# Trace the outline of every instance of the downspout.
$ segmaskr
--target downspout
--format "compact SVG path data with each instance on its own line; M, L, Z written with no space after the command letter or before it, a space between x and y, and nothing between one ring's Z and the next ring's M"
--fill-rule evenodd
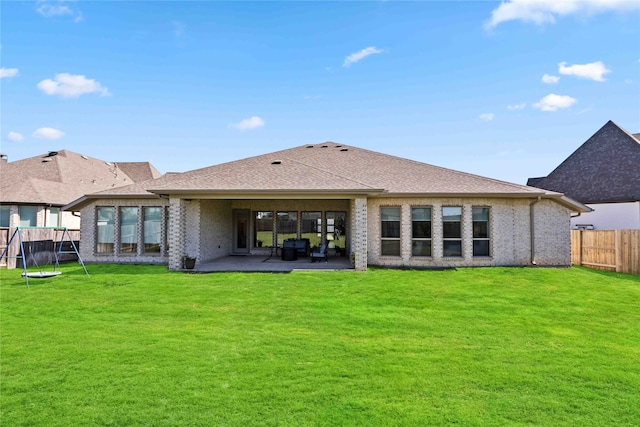
M536 265L535 256L535 212L534 205L541 201L541 196L538 196L538 198L530 203L530 261L532 265Z

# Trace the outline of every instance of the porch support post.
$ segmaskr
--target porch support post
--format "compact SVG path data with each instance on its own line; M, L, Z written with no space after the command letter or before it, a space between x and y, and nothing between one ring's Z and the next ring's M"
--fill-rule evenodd
M185 203L182 199L176 198L169 198L169 216L168 239L169 243L168 266L168 270L179 270L183 268L182 261L185 254L186 228L186 208Z
M354 268L358 271L366 271L367 267L367 197L357 197L351 200L351 211L352 217L351 221L352 225L352 235L351 250L354 258Z

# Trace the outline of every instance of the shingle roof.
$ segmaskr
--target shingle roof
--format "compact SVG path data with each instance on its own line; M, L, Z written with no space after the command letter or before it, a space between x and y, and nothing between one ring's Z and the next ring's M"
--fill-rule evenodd
M276 197L285 193L312 196L320 193L338 196L342 194L367 194L371 196L391 196L528 197L543 197L554 198L560 203L575 210L589 209L563 197L558 193L483 177L341 144L327 142L315 145L306 145L186 172L168 174L159 178L87 195L67 205L65 209L78 209L92 199L109 198L156 197L160 195L175 195L183 197L239 197L251 193L258 194L262 197Z
M154 192L219 191L347 191L351 190L400 194L467 194L471 193L496 194L529 194L540 193L538 189L491 179L354 147L330 142L302 146L161 178L150 183L148 190Z
M610 120L546 177L530 178L526 184L547 190L561 192L574 199L584 203L623 202L640 200L640 138L627 132Z
M66 150L62 150L16 161L0 163L0 201L4 204L18 203L49 204L62 206L86 194L128 185L137 180L125 172L115 163L110 163ZM145 175L152 176L158 172L150 165L145 168L150 172L134 173L134 177ZM127 165L127 170L145 171L144 163Z
M151 179L159 178L161 174L153 165L148 162L117 162L117 166L127 175L135 182L145 181Z

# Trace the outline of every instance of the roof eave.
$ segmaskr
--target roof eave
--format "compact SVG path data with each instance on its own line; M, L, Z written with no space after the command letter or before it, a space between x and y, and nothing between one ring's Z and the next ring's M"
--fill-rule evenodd
M591 212L595 210L561 193L548 193L542 198L550 199L554 200L560 204L568 208L573 212L578 213L586 213Z
M544 191L538 192L515 192L511 193L497 192L492 193L488 192L420 192L422 193L414 192L410 193L398 192L389 192L382 195L375 195L377 196L399 198L397 197L426 198L455 198L453 197L462 198L535 198L548 194Z
M259 198L263 199L278 198L286 198L290 197L297 198L308 196L315 198L330 198L354 196L369 196L384 192L384 189L341 189L337 190L315 189L278 189L258 190L252 189L244 190L212 190L208 189L194 190L166 189L149 189L148 191L162 197L171 197L173 196L185 199L218 199L241 198Z
M100 194L86 195L79 198L73 201L68 204L61 207L61 210L66 211L78 211L88 204L95 200L114 199L158 199L159 195L147 193L145 194Z

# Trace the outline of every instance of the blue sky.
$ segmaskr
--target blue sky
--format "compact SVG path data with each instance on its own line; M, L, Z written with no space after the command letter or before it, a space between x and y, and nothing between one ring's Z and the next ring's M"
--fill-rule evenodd
M0 62L0 144L11 161L63 148L109 161L151 161L161 172L184 171L296 146L333 141L521 184L529 177L546 175L610 119L632 133L640 132L640 2L612 0L509 0L502 2L483 1L363 2L73 1L0 2Z

